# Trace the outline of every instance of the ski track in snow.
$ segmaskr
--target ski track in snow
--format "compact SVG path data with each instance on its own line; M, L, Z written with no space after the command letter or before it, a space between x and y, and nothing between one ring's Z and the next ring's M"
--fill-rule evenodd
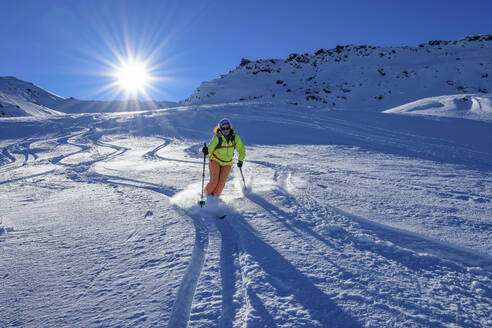
M194 215L192 217L195 228L195 242L191 258L186 272L180 284L168 325L170 327L187 327L193 298L205 259L205 254L207 250L209 237L208 236L208 230L201 217Z
M1 148L0 185L3 194L11 192L15 200L2 211L15 232L0 235L2 254L12 262L2 262L5 285L1 292L2 326L104 326L235 327L357 327L406 326L429 327L454 326L472 327L491 326L492 257L485 252L434 237L388 224L367 217L368 210L352 213L335 205L346 203L342 197L327 199L336 195L313 181L325 168L311 166L312 162L326 160L306 147L272 146L265 153L263 146L249 147L245 173L253 189L242 194L237 171L233 170L223 198L230 211L224 221L195 209L171 204L172 197L191 183L200 183L201 175L200 142L164 136L133 136L105 126L105 119L99 119L82 129L59 128L57 133L26 138ZM67 260L65 268L48 254L40 268L32 268L34 258L16 258L15 252L30 244L53 248L63 224L47 221L45 229L36 221L16 221L15 212L23 207L42 210L45 216L56 219L58 214L49 211L37 194L53 195L69 192L70 188L81 188L83 200L90 196L92 188L104 188L97 195L124 211L134 213L133 206L113 203L114 199L148 198L156 207L145 207L145 202L133 204L144 210L121 231L117 229L103 244L89 245L78 239L79 246L64 246L78 261ZM334 118L310 121L320 128L388 147L403 147L408 153L419 152L444 153L464 146L376 126L369 128L356 122ZM394 188L411 188L416 193L439 193L443 187L437 183L424 185L417 180L412 183L394 184ZM491 196L488 190L478 186L465 196L457 190L456 196L485 199L475 203L478 211L484 211ZM346 167L345 177L355 179L372 173L355 167ZM57 279L66 279L71 267L79 267L84 276L74 275L64 284L74 289L56 285ZM335 161L346 158L351 148L330 149ZM51 298L50 304L29 309L23 302L43 302ZM336 183L342 173L339 167L333 165L331 181ZM491 164L488 152L480 165ZM471 149L467 156L481 156L479 151ZM33 277L39 271L48 281ZM101 238L108 237L95 229L91 230ZM123 228L109 219L108 226ZM124 216L107 213L117 221ZM284 123L293 124L294 120L286 117ZM410 165L402 160L395 165ZM91 212L91 205L82 208ZM103 228L96 220L93 225Z

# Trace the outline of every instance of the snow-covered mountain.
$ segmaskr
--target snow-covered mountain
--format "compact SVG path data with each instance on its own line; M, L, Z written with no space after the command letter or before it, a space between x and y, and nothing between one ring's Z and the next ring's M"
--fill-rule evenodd
M34 85L32 83L20 80L14 77L0 77L0 117L34 116L49 116L63 114L53 109L55 108L64 101L64 98L50 92Z
M284 104L318 106L333 109L350 109L378 111L387 110L426 98L453 94L453 99L472 99L474 95L485 95L492 91L492 34L476 35L453 41L433 41L413 47L378 47L363 45L357 46L353 45L339 46L333 49L320 49L313 54L291 54L285 59L274 59L251 61L243 58L238 67L218 79L202 83L191 96L180 102L185 105L212 104L255 101ZM162 101L88 101L61 97L27 82L11 77L0 77L0 117L33 115L38 116L55 115L60 113L81 113L133 111L175 107L178 103ZM459 115L443 114L449 107L437 111L445 116L492 119L487 109L480 115L473 114L465 115L461 109ZM397 110L388 112L402 112Z
M32 83L21 80L14 77L0 77L0 117L35 116L44 116L57 115L69 113L73 114L82 113L122 112L174 107L178 103L165 101L100 101L80 100L72 97L66 98L60 96L39 87Z
M357 46L353 45L339 46L333 49L320 49L313 54L291 54L285 59L274 59L251 61L243 58L238 67L217 79L207 82L203 82L183 104L200 104L251 101L313 105L332 108L373 110L380 111L421 99L435 96L472 93L489 93L492 89L492 34L471 36L453 41L433 41L413 47L378 47L363 45Z

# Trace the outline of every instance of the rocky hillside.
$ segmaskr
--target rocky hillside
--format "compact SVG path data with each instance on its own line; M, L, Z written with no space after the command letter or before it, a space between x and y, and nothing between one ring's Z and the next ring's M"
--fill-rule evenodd
M492 35L469 36L456 41L432 41L412 47L377 47L365 45L340 45L333 49L320 49L312 54L291 54L285 59L275 59L251 61L247 59L242 59L240 65L229 73L209 82L204 82L182 104L194 104L255 101L296 104L306 104L331 108L352 109L383 110L428 97L457 94L486 94L492 91Z

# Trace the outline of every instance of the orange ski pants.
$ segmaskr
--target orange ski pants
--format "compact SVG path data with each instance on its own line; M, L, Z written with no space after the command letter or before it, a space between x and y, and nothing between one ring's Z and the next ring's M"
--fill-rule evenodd
M206 189L207 195L214 193L218 198L225 186L231 167L230 165L222 166L215 160L209 161L209 166L210 180L205 189Z

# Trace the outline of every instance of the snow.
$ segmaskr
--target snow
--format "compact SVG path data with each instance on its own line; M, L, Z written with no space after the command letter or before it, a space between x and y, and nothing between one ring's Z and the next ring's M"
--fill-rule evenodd
M480 95L474 94L466 95L458 95L434 97L422 99L417 101L384 111L386 113L420 115L427 115L441 117L449 117L470 119L482 121L492 122L492 99L490 94Z
M492 224L492 155L491 122L484 120L380 113L364 110L341 111L297 105L254 102L194 105L151 111L0 119L0 278L0 327L91 327L95 326L182 327L301 327L486 327L492 324L492 245L490 235ZM205 208L200 208L203 160L200 147L211 138L211 129L221 117L228 116L248 148L243 169L247 190L235 165L221 199L207 198ZM453 98L426 100L417 105L451 102ZM227 219L217 219L216 214L227 212Z

